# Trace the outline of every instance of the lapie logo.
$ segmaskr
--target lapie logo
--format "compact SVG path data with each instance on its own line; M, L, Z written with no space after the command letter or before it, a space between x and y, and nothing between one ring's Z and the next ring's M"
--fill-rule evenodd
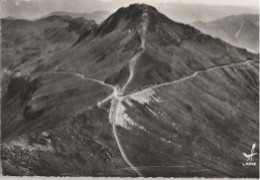
M247 158L247 162L242 164L245 166L256 166L256 162L253 162L253 157L258 154L255 152L256 145L255 142L252 146L251 153L250 154L244 153L241 154L245 155L243 156Z

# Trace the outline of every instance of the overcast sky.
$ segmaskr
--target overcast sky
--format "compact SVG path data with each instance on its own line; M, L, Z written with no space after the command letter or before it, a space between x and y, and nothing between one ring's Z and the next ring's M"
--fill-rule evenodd
M163 11L168 5L167 3L190 4L205 4L227 6L225 5L242 6L253 6L258 7L258 0L2 0L2 17L11 16L23 18L34 18L42 16L54 11L82 12L87 12L102 11L106 10L112 12L119 8L119 7L126 6L133 3L144 3L149 4L155 6Z
M226 5L250 6L258 6L258 0L130 0L130 4L132 2L141 2L157 4L164 3L175 3L192 4L203 4ZM115 0L102 0L101 1L106 2L113 1L117 1Z

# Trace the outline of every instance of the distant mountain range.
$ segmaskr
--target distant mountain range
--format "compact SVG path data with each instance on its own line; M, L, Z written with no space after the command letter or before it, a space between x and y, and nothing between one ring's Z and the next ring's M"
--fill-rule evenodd
M247 160L241 153L250 153L252 143L259 144L259 59L257 54L233 46L219 39L203 33L191 26L173 21L153 7L143 4L135 4L119 9L100 24L81 18L74 19L69 16L60 16L54 15L35 21L2 19L2 82L1 113L1 150L3 175L38 176L84 176L107 177L249 177L259 178L259 164L246 169L241 164ZM259 162L259 156L255 155L254 160ZM258 145L254 151L259 153Z
M259 16L258 14L254 15L250 14L245 14L241 15L235 16L230 16L214 21L206 23L199 21L193 22L193 26L200 30L204 33L209 34L213 36L221 39L235 46L245 48L250 51L257 52L259 52Z
M167 3L162 5L161 10L161 11L173 20L179 22L190 24L196 21L208 22L220 19L230 15L251 14L257 14L260 12L259 11L258 7L254 7L232 6L220 6L216 5L194 4L180 4L182 3L175 4Z
M44 17L56 15L59 16L69 16L73 18L77 18L82 17L86 19L87 20L93 20L98 23L100 23L108 17L111 13L107 11L98 11L91 13L80 13L68 12L56 11L58 12L53 12L49 14L46 16Z

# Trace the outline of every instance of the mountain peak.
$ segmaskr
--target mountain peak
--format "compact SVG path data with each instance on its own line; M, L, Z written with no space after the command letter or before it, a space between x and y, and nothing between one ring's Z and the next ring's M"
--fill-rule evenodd
M123 7L119 9L113 14L105 21L102 23L98 31L98 33L104 34L109 33L118 28L123 29L133 29L137 27L143 21L144 13L148 16L155 16L159 15L159 13L155 7L144 4L139 4L135 3L137 4L132 4L127 7Z
M129 5L130 6L124 9L135 10L139 10L143 11L147 10L150 11L154 11L158 12L156 8L152 6L146 4L142 4L137 3L133 4Z
M115 14L121 15L122 18L122 16L126 18L126 20L133 19L140 17L145 13L150 14L157 14L159 13L155 7L146 4L142 4L134 3L136 4L132 4L127 7L120 8Z

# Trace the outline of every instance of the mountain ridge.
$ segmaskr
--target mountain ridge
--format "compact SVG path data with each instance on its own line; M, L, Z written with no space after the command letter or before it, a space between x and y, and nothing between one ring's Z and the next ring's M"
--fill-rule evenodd
M83 12L79 13L74 12L60 11L54 11L56 12L49 13L49 14L42 17L40 19L50 16L56 15L59 16L69 16L73 18L77 18L82 17L86 19L87 20L93 20L97 22L98 24L100 23L108 17L110 13L109 11L97 11L90 13Z

